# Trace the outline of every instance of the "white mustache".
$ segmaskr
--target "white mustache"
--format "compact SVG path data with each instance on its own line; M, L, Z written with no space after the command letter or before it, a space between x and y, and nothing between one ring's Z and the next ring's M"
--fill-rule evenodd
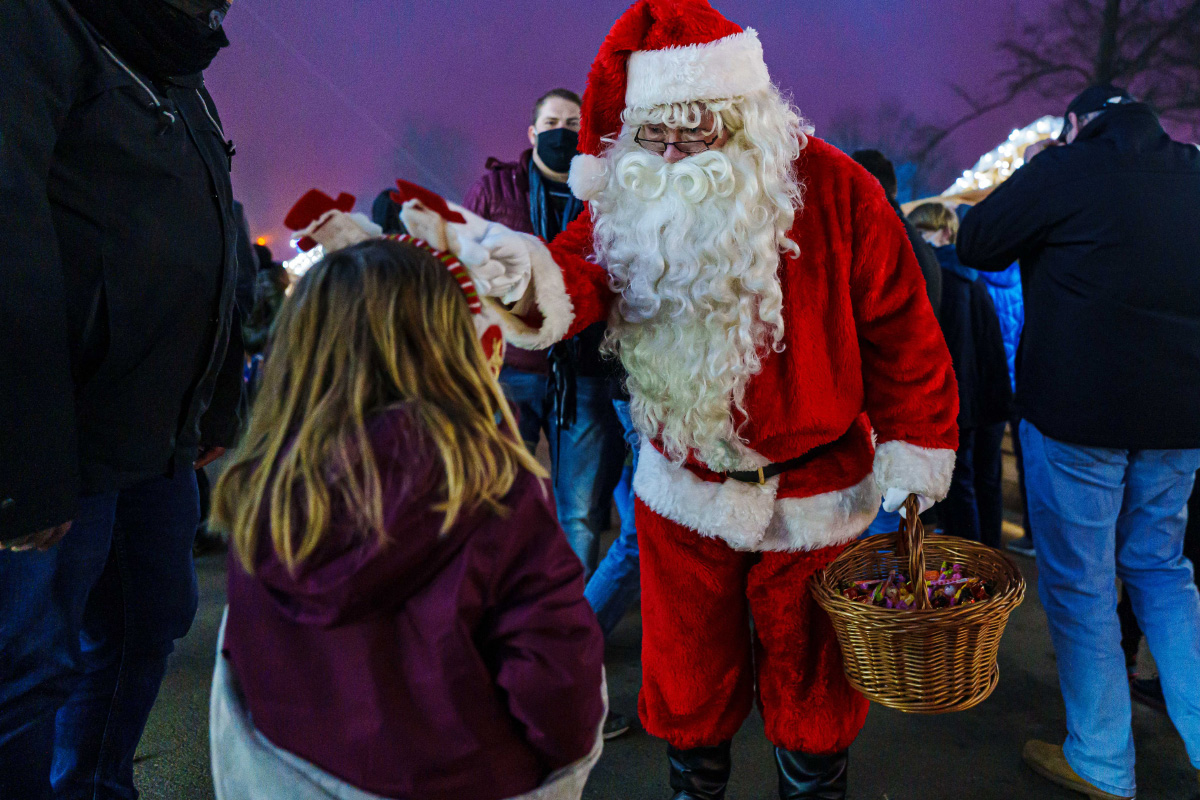
M618 181L621 188L633 193L645 202L652 202L663 197L669 190L691 203L701 202L710 195L721 197L731 196L736 188L736 174L731 160L721 151L708 150L671 164L659 156L640 149L624 154L616 165Z

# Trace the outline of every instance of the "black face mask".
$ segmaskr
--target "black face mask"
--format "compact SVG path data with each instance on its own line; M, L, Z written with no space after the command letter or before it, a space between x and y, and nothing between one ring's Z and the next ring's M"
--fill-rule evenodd
M559 173L566 173L569 169L572 158L577 154L578 132L566 128L558 128L538 133L537 138L537 154L542 162L549 170Z
M230 4L227 0L69 0L75 9L94 26L120 57L128 61L139 70L155 80L200 72L207 68L219 50L229 44L221 25Z

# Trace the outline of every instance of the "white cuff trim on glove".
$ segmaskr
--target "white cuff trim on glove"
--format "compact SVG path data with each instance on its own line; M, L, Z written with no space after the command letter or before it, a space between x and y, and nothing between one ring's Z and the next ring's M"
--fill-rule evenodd
M537 238L527 234L514 234L523 238L528 251L530 267L528 289L514 308L517 313L525 314L533 305L543 317L541 328L534 328L495 301L488 301L490 307L496 310L500 325L508 342L518 347L535 350L547 348L565 339L575 319L574 306L566 290L562 272L547 247Z
M949 488L955 464L955 451L947 448L925 448L900 440L892 440L877 446L873 470L878 488L886 494L890 489L896 489L925 496L936 502L945 498Z

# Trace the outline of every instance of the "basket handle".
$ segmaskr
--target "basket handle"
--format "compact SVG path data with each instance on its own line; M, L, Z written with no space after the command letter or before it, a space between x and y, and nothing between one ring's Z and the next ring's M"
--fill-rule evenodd
M924 528L919 516L919 500L916 494L910 494L905 501L906 516L902 521L899 536L909 567L909 576L912 583L917 608L923 610L931 608L925 577L925 560L923 548Z

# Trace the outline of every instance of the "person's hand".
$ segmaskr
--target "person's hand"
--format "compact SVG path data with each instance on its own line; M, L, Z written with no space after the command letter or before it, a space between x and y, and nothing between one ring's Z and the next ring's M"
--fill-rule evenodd
M1047 138L1033 143L1027 146L1023 154L1024 161L1027 162L1043 151L1052 147L1061 146L1057 139L1051 138Z
M884 511L891 512L899 511L901 517L907 520L907 510L904 506L906 500L910 494L915 494L906 490L892 487L885 492L882 506ZM922 514L934 505L934 500L924 495L916 494L918 501L919 507L918 514Z
M44 552L52 548L64 538L72 526L72 522L68 521L55 527L46 529L22 538L7 542L0 542L0 551L7 549L16 552L23 552L33 550Z
M401 220L410 234L426 241L436 248L446 250L456 255L468 272L480 297L500 298L505 304L520 299L528 287L532 270L530 248L537 238L511 230L500 224L491 222L456 204L448 203L448 208L462 218L464 222L449 222L416 198L405 202L401 210Z
M226 451L226 447L209 447L201 446L196 460L193 465L195 470L199 470L212 463L219 458L224 455Z
M498 298L506 305L522 298L528 289L532 276L531 246L536 246L540 244L534 237L514 231L502 225L494 224L478 242L487 252L487 261L470 270L481 295Z

